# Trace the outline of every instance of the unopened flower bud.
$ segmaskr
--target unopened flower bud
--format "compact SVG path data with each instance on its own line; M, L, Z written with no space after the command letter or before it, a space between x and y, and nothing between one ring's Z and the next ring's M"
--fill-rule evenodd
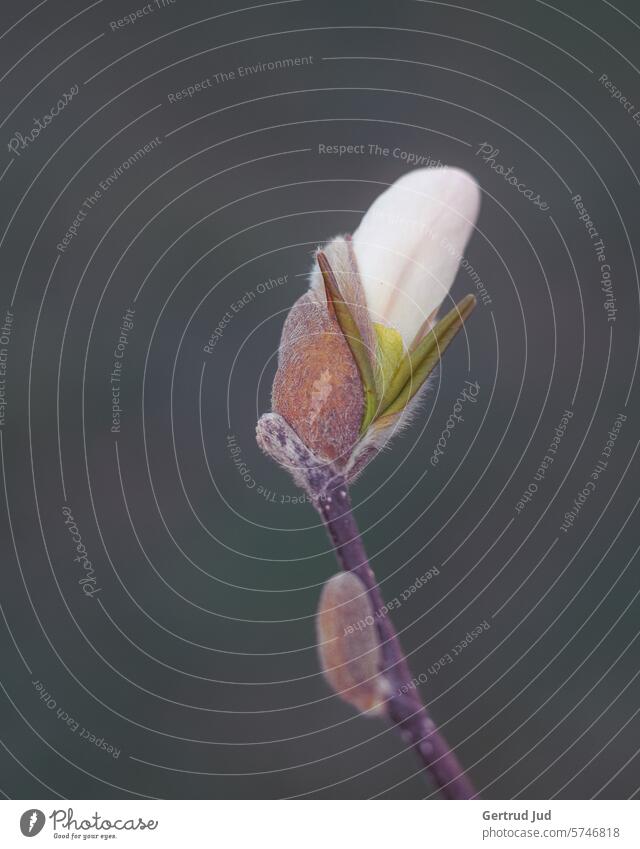
M309 289L293 306L284 325L272 395L273 413L282 419L295 436L284 453L288 456L300 453L294 444L298 438L312 455L312 466L325 464L328 476L340 474L349 482L375 456L420 397L430 374L474 307L477 299L469 294L438 321L435 315L451 286L478 213L480 190L469 174L454 168L420 169L402 177L374 202L353 237L338 237L318 251ZM274 428L283 433L287 430L272 417L258 426L258 441L279 463L282 452L272 437ZM298 482L305 477L305 470L291 471Z

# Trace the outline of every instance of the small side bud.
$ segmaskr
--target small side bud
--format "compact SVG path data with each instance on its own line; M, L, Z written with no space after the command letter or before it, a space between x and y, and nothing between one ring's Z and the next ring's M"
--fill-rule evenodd
M381 673L382 657L375 621L375 613L365 586L357 576L351 573L339 573L331 578L324 586L320 598L316 619L316 626L319 656L325 679L337 695L355 707L362 713L374 716L384 715L390 691L389 685Z

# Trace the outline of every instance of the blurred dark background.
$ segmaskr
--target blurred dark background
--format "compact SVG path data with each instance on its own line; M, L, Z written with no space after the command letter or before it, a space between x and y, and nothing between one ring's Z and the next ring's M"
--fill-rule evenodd
M461 166L478 178L484 194L481 216L452 293L486 292L468 325L468 336L452 345L423 416L367 470L352 492L358 521L386 599L395 599L434 565L440 573L392 613L421 692L484 798L623 798L638 790L638 532L637 385L639 284L636 260L640 110L637 6L630 1L546 4L541 2L273 2L235 10L230 3L158 0L132 22L117 24L140 9L128 2L48 2L19 9L5 0L2 7L1 317L14 316L5 358L5 413L2 424L0 791L9 797L330 798L417 798L430 794L413 755L385 723L361 718L331 694L318 671L313 618L321 584L338 569L313 509L254 442L255 421L268 408L280 330L287 310L304 289L314 247L337 233L353 231L372 199L419 160ZM436 469L428 461L466 379L479 384L477 404L467 404ZM567 532L561 526L598 462L619 414L626 416L602 472ZM516 507L545 456L566 409L573 415L536 493L518 514ZM527 200L478 154L483 143L549 206L545 211ZM23 148L15 149L61 98L77 84L78 92ZM82 570L62 510L74 518L93 571ZM485 619L488 627L449 663L438 663ZM320 154L319 145L365 145L364 155ZM118 384L110 383L119 336L126 336ZM112 386L120 388L120 432L112 432ZM592 239L576 209L578 194L599 235ZM83 211L64 253L56 248ZM602 271L611 275L611 295L602 291ZM208 79L190 98L175 94ZM594 248L601 237L606 267Z

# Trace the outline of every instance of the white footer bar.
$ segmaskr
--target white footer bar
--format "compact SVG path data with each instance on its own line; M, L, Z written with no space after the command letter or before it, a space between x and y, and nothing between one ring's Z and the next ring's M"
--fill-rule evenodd
M640 801L525 801L519 802L377 801L130 801L104 800L90 801L0 801L0 846L5 847L91 845L174 847L181 849L276 846L280 849L362 849L400 844L441 849L485 847L559 847L588 847L592 849L640 847Z

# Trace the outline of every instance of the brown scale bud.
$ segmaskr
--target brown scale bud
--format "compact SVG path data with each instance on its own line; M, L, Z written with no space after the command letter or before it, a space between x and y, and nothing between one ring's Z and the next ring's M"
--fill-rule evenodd
M381 673L382 656L375 620L375 613L365 586L354 573L339 573L331 578L324 586L320 598L316 620L318 649L325 678L336 694L362 712L371 715L383 715L390 690L388 683Z
M344 335L334 315L330 313L324 292L313 288L298 299L289 313L283 329L277 374L274 381L272 399L273 410L284 418L304 443L318 458L340 466L346 464L359 437L364 405L363 390L359 371Z

